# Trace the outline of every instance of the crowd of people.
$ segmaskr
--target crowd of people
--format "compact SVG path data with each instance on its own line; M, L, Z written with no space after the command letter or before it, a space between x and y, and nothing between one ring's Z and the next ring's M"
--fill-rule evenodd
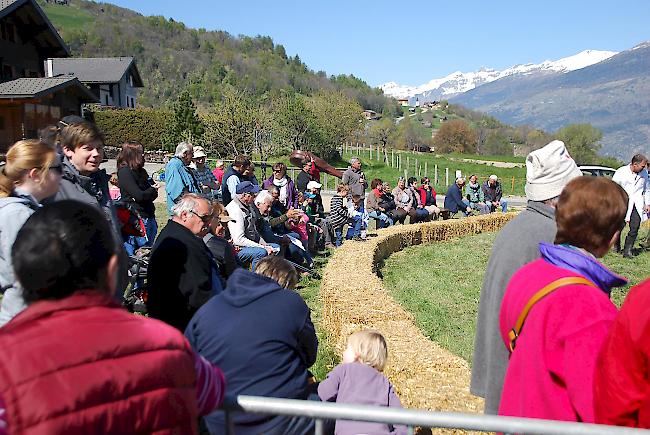
M475 175L457 179L447 192L444 208L438 207L430 179L400 178L395 188L377 178L368 184L360 160L353 157L325 214L318 169L312 159L305 159L295 183L282 162L273 165L273 175L259 183L249 156L237 156L228 168L220 161L214 170L206 166L204 149L180 142L164 173L168 218L159 232L154 203L159 187L144 169L144 148L137 142L125 142L117 159L117 173L111 178L100 166L103 159L103 135L95 125L79 118L63 119L55 141L23 140L11 146L0 169L0 282L4 294L0 309L0 433L197 433L200 427L211 433L224 433L227 421L221 407L225 393L401 407L400 400L383 372L389 352L383 335L368 329L350 335L341 363L320 383L308 371L316 360L318 340L307 304L295 290L302 270L308 272L321 248L340 245L344 239L364 240L371 217L380 229L397 223L431 221L445 212L467 214L507 210L497 176L480 182ZM481 293L471 391L486 398L486 413L650 427L646 398L650 381L644 362L650 357L643 306L650 290L648 281L633 289L619 314L609 299L609 290L627 281L597 262L618 240L626 221L631 226L622 253L630 258L640 222L650 214L650 187L645 156L637 155L613 179L583 177L561 142L555 141L527 156L527 208L497 236ZM237 434L309 434L315 430L311 418L238 414L232 420ZM148 251L146 317L129 314L120 304L128 283L128 257ZM367 423L335 422L330 429L336 433L406 433L406 427ZM110 179L120 193L111 192Z

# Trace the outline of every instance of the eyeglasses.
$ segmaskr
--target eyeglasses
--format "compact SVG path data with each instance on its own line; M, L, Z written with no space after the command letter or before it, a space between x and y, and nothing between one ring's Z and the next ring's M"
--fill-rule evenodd
M282 170L273 170L274 173L281 173L285 171Z
M206 215L201 215L195 212L194 210L190 210L190 213L194 214L196 216L204 223L206 223L206 224L211 222L213 218L213 216L212 214Z

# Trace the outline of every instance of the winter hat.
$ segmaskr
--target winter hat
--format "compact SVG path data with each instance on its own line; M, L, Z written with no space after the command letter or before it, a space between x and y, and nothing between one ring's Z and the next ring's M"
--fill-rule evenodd
M526 159L526 168L527 168L525 192L528 200L539 201L547 200L559 196L566 184L574 178L582 175L575 162L569 154L563 142L558 140L554 140L542 148L534 151L529 154Z

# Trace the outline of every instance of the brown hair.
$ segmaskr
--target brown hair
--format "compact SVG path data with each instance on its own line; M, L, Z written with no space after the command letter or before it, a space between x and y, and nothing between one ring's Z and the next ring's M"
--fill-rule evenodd
M611 240L615 233L622 229L628 205L628 195L618 184L604 177L577 177L566 185L559 198L556 210L557 233L555 239L555 244L570 244L584 249L597 256L603 256L607 251Z
M290 290L294 289L298 281L298 275L294 267L287 261L281 257L273 256L268 256L259 261L255 269L255 273L272 279L278 283L282 287Z
M87 121L80 121L80 122L68 125L61 130L60 137L61 146L73 151L80 146L96 141L100 141L103 145L104 141L104 137L102 133L96 125Z
M50 166L58 159L55 149L49 145L37 139L28 139L16 142L8 151L6 155L6 163L2 167L0 174L0 197L5 197L9 196L17 184L19 183L26 172L34 168L39 169L44 181Z
M633 164L639 164L645 161L646 162L648 162L648 160L646 156L642 154L637 154L632 157L631 162Z
M237 155L234 160L233 162L233 166L245 168L251 164L250 158L248 156L244 155Z
M336 189L337 193L341 193L344 191L348 191L349 193L349 186L350 185L341 183L341 184L338 185Z
M273 171L281 171L285 173L286 175L287 170L287 166L283 163L282 162L278 162L273 165Z
M385 339L382 334L374 330L365 330L354 333L348 338L347 343L357 356L360 362L372 367L381 372L385 367L388 358L387 345Z
M139 171L143 169L145 161L144 158L144 147L139 141L128 141L123 144L117 158L117 168L128 167L134 171Z
M58 138L59 130L56 126L52 125L48 125L38 130L38 135L40 140L45 143L55 148Z
M378 178L376 178L371 181L371 186L370 184L371 189L375 189L376 188L380 185L382 184L382 180Z

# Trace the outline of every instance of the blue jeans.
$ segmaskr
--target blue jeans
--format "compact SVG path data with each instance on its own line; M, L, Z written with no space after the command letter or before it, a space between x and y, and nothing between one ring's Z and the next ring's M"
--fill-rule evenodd
M361 236L361 230L367 229L364 220L361 216L357 216L353 218L352 217L352 221L347 223L349 224L346 236L346 239L351 239L356 236Z
M378 229L387 227L393 225L393 220L388 216L384 213L379 211L373 211L368 214L370 218L373 218L377 220L377 227Z
M143 247L151 247L157 234L158 226L155 218L143 218L143 220L147 237L127 236L123 237L124 247L128 255L132 256L138 248Z
M239 261L245 264L251 263L251 270L255 271L257 264L260 260L268 255L266 249L259 247L244 247L238 252L237 257ZM275 249L279 249L279 245L272 243L267 244Z

